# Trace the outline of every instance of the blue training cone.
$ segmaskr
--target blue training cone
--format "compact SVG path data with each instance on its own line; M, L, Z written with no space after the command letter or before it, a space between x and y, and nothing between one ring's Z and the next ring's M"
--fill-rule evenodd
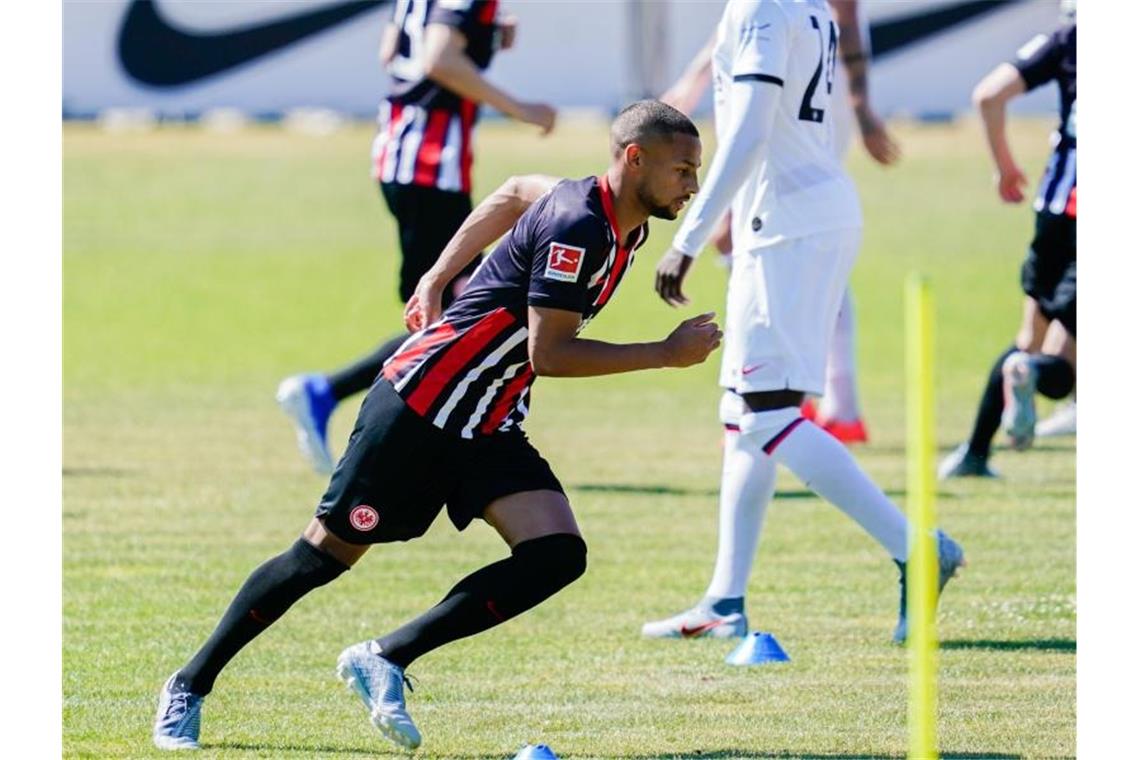
M515 756L514 760L559 760L554 753L546 744L532 745L528 744Z
M753 631L726 657L726 663L734 665L754 665L772 662L788 662L790 658L773 635L767 632L759 631Z

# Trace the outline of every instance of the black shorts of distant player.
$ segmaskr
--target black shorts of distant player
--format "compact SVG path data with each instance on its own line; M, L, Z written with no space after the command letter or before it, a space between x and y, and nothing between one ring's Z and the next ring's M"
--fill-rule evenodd
M402 258L399 275L399 295L402 302L408 301L420 279L435 263L444 248L472 210L471 196L467 193L415 185L391 183L380 183L381 192L390 211L396 219ZM455 282L464 282L479 265L482 257L478 257L463 269ZM454 288L448 287L443 294L443 305L445 309L455 298Z
M1035 234L1021 268L1021 282L1023 291L1037 303L1043 315L1049 319L1059 321L1072 336L1076 337L1077 300L1076 219L1070 216L1039 212L1036 217Z
M367 394L347 448L315 513L334 535L350 543L369 544L411 540L425 533L446 503L449 519L461 531L494 500L508 495L532 491L564 491L549 465L520 430L466 440L444 431L409 409L387 380L378 380Z

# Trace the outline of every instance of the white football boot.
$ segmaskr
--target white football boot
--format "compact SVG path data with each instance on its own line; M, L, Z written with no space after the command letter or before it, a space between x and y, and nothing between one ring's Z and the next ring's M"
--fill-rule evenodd
M721 616L705 604L698 604L696 607L664 620L645 623L642 629L642 636L649 638L675 638L684 639L707 638L734 638L747 636L748 624L745 614L736 612Z
M413 750L420 746L422 737L406 709L403 687L408 683L403 669L380 656L376 642L367 640L347 648L339 655L337 663L337 676L358 695L368 709L371 722L385 737L402 747Z

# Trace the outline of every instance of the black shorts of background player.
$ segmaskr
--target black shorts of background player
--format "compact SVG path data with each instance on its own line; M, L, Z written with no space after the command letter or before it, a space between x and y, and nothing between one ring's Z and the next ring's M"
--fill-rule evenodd
M399 297L404 304L471 210L472 139L480 105L486 103L508 116L539 127L544 136L553 128L556 114L548 104L520 102L487 81L482 74L497 50L512 46L516 27L513 17L499 17L495 0L474 0L470 2L399 3L381 41L380 58L389 76L389 95L382 104L372 151L373 176L397 225L402 260L399 272ZM408 336L402 332L390 337L368 354L333 372L295 375L280 382L276 398L294 423L300 450L317 472L330 473L334 462L327 441L328 419L339 402L372 386L382 366ZM444 290L444 303L449 305L478 265L477 257Z
M648 217L673 219L696 190L701 147L697 130L684 114L656 101L639 101L618 115L611 129L611 163L602 176L573 181L534 177L511 180L474 210L409 300L404 316L413 335L393 357L367 395L348 446L312 521L293 546L250 574L206 644L163 686L153 737L159 747L196 747L202 701L229 660L308 592L333 580L355 563L373 543L411 540L423 534L445 504L452 522L461 530L476 516L494 528L510 547L510 555L463 578L437 606L392 632L345 649L337 670L365 702L373 722L388 738L410 748L422 739L406 710L403 693L404 668L421 655L451 641L485 631L537 605L585 572L586 550L568 500L551 469L521 432L535 375L594 376L658 367L682 367L705 361L722 336L709 313L683 321L664 341L620 345L578 338L579 331L608 303L647 235ZM444 287L487 245L505 235L460 297L440 315Z
M1028 448L1034 440L1036 417L1034 393L1061 400L1074 390L1076 378L1076 22L1064 24L1050 36L1040 35L1023 46L1014 62L1000 64L977 85L974 92L998 175L998 192L1004 202L1021 203L1026 179L1014 159L1005 135L1005 106L1011 98L1048 82L1057 81L1060 93L1060 124L1053 138L1054 149L1033 204L1037 213L1034 235L1020 274L1025 296L1022 323L1012 346L999 355L990 372L979 406L970 439L946 458L939 468L940 477L995 476L988 463L991 441L1000 425L1015 449Z

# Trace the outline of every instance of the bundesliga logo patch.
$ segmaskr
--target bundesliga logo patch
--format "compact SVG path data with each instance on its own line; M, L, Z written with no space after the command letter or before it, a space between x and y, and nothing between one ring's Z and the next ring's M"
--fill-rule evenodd
M357 530L363 532L371 531L379 523L379 516L376 510L370 506L366 505L359 505L350 512L349 521L352 527Z
M548 279L566 282L576 282L581 271L584 259L585 249L556 242L552 242L549 251L547 264L543 277Z

